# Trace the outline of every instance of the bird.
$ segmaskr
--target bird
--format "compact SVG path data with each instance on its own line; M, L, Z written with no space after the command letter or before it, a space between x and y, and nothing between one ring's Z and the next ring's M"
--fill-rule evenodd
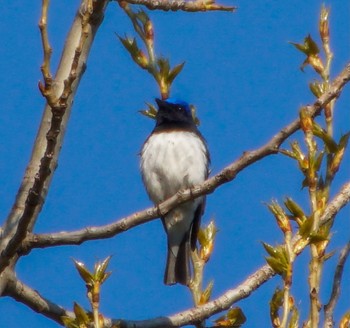
M206 141L196 126L189 103L175 98L169 98L164 100L156 99L158 108L155 127L144 143L141 150L140 168L143 182L150 199L157 205L174 195L180 190L190 188L203 182L208 178L210 162L210 156ZM200 225L201 218L204 212L205 204L205 196L201 196L193 200L188 201L177 206L171 210L161 218L167 237L167 256L164 280L165 285L173 285L177 283L189 286L192 272L190 261L191 252L196 248L197 237Z

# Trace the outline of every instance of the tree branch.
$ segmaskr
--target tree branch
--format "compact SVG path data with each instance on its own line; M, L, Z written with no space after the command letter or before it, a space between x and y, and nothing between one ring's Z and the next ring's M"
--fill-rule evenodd
M249 296L252 292L269 279L276 273L266 264L251 275L237 287L226 292L215 300L207 303L202 306L190 309L168 317L161 317L153 319L140 321L128 321L117 319L105 319L105 327L121 327L125 328L130 327L136 328L161 327L176 327L195 323L227 309L234 303ZM36 312L41 314L53 320L62 325L61 316L67 316L74 317L73 313L50 301L41 296L38 292L18 280L12 272L7 278L8 282L4 295L14 298L17 301L26 305Z
M220 5L215 3L215 0L204 1L202 0L189 1L181 0L160 0L156 1L152 0L116 0L121 3L124 2L131 4L139 5L143 5L147 7L147 8L151 10L178 11L180 10L190 12L196 12L203 11L201 12L210 11L227 11L232 12L236 10L237 8L233 6L226 6Z
M102 239L108 238L125 231L133 227L150 221L165 214L175 206L191 199L214 192L216 188L223 184L233 180L237 174L248 166L269 155L276 154L281 144L296 131L300 128L299 118L278 132L267 144L255 150L244 152L241 157L214 176L205 181L202 185L196 186L190 189L180 191L157 207L150 208L136 213L121 219L111 224L97 227L89 227L76 231L34 235L29 235L23 244L22 253L27 253L33 248L41 248L60 245L77 245L89 240ZM318 115L323 107L331 101L339 96L344 86L350 79L350 62L337 78L333 82L328 92L325 93L312 105L307 106L308 111L313 115ZM348 189L346 188L339 193L339 201L344 203L343 197L349 197ZM336 211L337 206L335 205L334 210L331 208L327 208L331 217L332 211Z
M101 0L96 4L94 12L89 18L89 22L84 27L84 20L86 16L80 14L80 10L78 11L67 39L53 85L48 96L43 93L47 100L43 116L36 140L32 151L32 155L11 211L4 225L3 234L0 244L0 272L8 265L11 258L15 255L18 248L28 232L32 230L45 199L58 159L75 92L86 66L87 57L96 32L103 19L103 15L109 0ZM45 15L47 7L43 12L44 21L40 23L43 33L43 41L45 58L44 63L48 64L47 40ZM57 102L53 104L50 100L57 98ZM44 0L43 5L47 6L48 2ZM48 66L44 72L48 72ZM40 87L41 92L44 87Z
M229 290L216 299L206 304L168 317L164 317L141 321L134 321L112 320L108 323L110 328L112 323L120 323L122 328L127 328L131 327L136 328L165 327L163 326L172 327L183 326L189 324L194 324L202 321L217 313L224 311L240 300L246 298L255 290L276 274L269 265L264 265L251 275L242 283L233 289ZM342 188L338 195L330 202L320 220L321 224L325 224L350 201L350 182L347 182ZM348 247L350 247L350 241L346 248L342 252L342 254L345 258L344 252L349 252ZM294 246L298 242L299 238L293 238L293 242ZM340 270L341 261L339 261L337 270ZM347 259L342 257L344 262Z
M264 265L251 275L244 281L235 288L227 291L222 295L214 300L209 302L204 305L193 308L168 317L161 317L149 320L139 321L110 320L108 326L111 327L111 324L120 324L120 327L125 328L141 328L174 327L183 326L200 322L207 318L208 318L215 314L223 311L229 308L234 303L240 300L248 297L251 293L268 280L276 273L267 265Z
M342 250L340 254L334 277L332 290L330 298L328 303L324 307L325 317L325 321L324 328L333 328L334 324L333 316L335 307L340 295L341 290L340 286L344 269L344 265L349 255L350 251L350 240Z
M14 298L15 300L24 304L31 308L32 310L45 316L53 320L62 325L61 316L74 316L74 314L68 311L54 303L42 297L39 293L23 283L16 278L14 273L9 274L7 278L8 283L3 295Z
M319 227L323 226L330 223L332 224L335 217L343 207L345 207L350 201L350 182L346 182L332 200L329 202L319 220ZM309 240L303 238L297 233L292 240L294 252L299 255L304 248L309 244Z
M105 319L105 327L111 327L114 325L120 325L120 327L127 328L131 327L136 328L165 327L174 327L197 323L206 319L217 313L221 312L227 309L235 303L249 296L249 295L276 274L270 266L264 265L252 274L244 281L236 287L227 291L216 299L201 306L187 310L171 316L165 317L161 317L148 320L138 321L129 321L118 319ZM320 219L321 225L330 221L350 200L350 181L342 187L340 191L328 205L324 213ZM38 308L36 298L39 297L41 298L40 304L47 302L49 304L54 304L32 292L30 288L25 286L27 292L23 295L14 289L13 285L21 286L14 277L11 277L9 285L7 289L7 295L11 296L34 309ZM60 307L55 306L51 309L45 305L44 310L39 312L58 322L57 317ZM299 242L300 236L293 239L293 247ZM114 224L119 223L122 227L122 220ZM71 316L72 314L64 310Z
M349 182L345 184L344 184L340 190L326 208L321 218L320 219L320 224L323 225L329 223L335 216L339 211L342 208L350 201L350 182Z

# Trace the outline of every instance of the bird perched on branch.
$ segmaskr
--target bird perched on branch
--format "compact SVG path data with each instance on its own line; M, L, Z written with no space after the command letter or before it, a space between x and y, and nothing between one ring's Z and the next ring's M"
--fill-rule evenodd
M150 199L156 204L161 203L178 192L179 190L189 188L202 183L208 176L210 158L206 143L194 121L190 107L186 102L171 98L164 100L156 99L159 108L156 117L156 126L143 145L141 152L141 170L143 181ZM205 205L205 197L202 196L179 205L167 213L162 219L163 225L167 234L168 244L167 260L164 278L164 284L171 285L177 283L188 285L191 279L191 272L190 259L191 253L196 247L197 236Z

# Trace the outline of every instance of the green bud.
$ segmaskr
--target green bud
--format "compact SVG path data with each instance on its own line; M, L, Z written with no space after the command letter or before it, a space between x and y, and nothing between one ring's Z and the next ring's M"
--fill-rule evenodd
M309 34L304 40L304 42L305 43L301 44L290 42L296 49L304 53L306 56L315 55L319 54L319 49L316 43Z
M291 231L291 227L289 219L285 212L282 208L277 202L273 201L272 203L268 205L268 208L275 217L276 220L278 225L284 233L289 232Z
M288 325L288 328L299 328L299 319L300 317L298 309L297 309L294 305L291 312L291 316L290 321Z
M217 231L214 220L212 220L208 225L208 226L203 229L200 229L198 235L198 240L201 247L200 248L199 255L200 253L200 258L206 262L209 260L213 250L215 238Z
M309 132L312 131L313 125L313 121L312 117L305 107L303 107L300 111L299 113L301 128L305 134Z
M182 70L185 64L185 62L182 63L177 65L172 69L170 71L167 77L167 80L169 84L171 84L177 76Z
M242 326L246 321L246 318L242 310L238 307L234 307L229 310L228 311L226 315L220 317L214 321L218 327L233 327L238 328Z
M79 325L80 326L83 324L87 325L90 323L90 319L88 315L85 311L78 303L74 302L73 310L76 317L76 321Z
M299 233L304 239L308 239L310 236L313 227L314 219L312 215L311 217L310 217L302 223L301 227L300 225Z
M143 110L138 111L143 115L144 115L152 119L156 119L157 111L156 107L153 105L149 103L147 103L145 104L149 107L147 108L149 109Z
M210 299L211 296L214 283L215 282L211 281L210 282L204 291L204 293L203 291L200 297L199 304L199 305L203 305L207 303Z
M282 290L278 287L277 287L274 292L269 304L270 304L270 318L273 325L273 327L278 327L280 326L279 309L282 307L283 303L283 290Z
M295 220L298 224L305 221L306 220L306 216L303 211L301 207L293 200L291 198L287 197L284 202L285 205L289 211L293 216Z
M108 266L111 259L111 256L108 256L106 259L100 262L97 262L95 265L95 270L94 275L95 281L100 283L101 285L111 274L111 272L106 272L106 270Z
M321 11L319 25L319 30L321 38L324 43L328 42L329 38L329 9L327 8L323 5Z
M333 138L328 134L326 130L325 130L321 127L314 121L313 120L312 130L313 134L319 138L326 144L327 148L330 153L334 153L337 149L337 145Z
M265 249L268 253L271 256L265 258L267 262L270 266L275 272L283 277L285 276L288 270L290 263L285 247L286 246L280 245L282 246L272 247L271 245L264 243L262 243Z
M350 133L344 134L341 138L336 150L333 158L330 165L330 170L333 176L337 172L343 159L344 154L347 146L350 135Z
M80 262L77 261L73 259L73 261L78 272L81 277L86 284L90 284L93 282L94 278L92 273L85 267L84 263Z
M316 81L309 84L309 87L311 91L315 96L317 98L318 98L323 95L326 89L326 83L324 83Z

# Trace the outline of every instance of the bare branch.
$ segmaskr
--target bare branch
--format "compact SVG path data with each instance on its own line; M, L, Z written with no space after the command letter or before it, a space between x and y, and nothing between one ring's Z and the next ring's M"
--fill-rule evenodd
M4 269L14 255L28 231L32 230L46 196L56 166L71 108L74 95L85 68L87 58L93 39L102 20L108 0L103 0L96 4L94 13L90 17L89 24L86 24L88 32L84 28L84 17L78 12L71 28L62 56L60 64L55 77L55 81L50 98L59 100L52 107L47 104L33 149L32 155L12 209L5 223L3 231L3 237L0 242L0 270ZM46 37L44 37L44 46L47 50ZM43 7L43 15L45 18L45 11ZM44 6L49 3L45 0ZM79 48L83 42L84 46Z
M118 0L118 2L122 4L123 2L133 4L146 6L150 10L178 11L180 10L189 12L193 12L220 11L227 11L232 12L236 10L237 8L233 6L226 6L220 5L215 3L215 0L204 1L202 0L189 1L181 0L160 0L156 1L152 0Z
M299 120L295 120L279 132L265 145L255 150L246 152L238 159L220 172L207 180L201 185L185 190L181 191L158 206L141 211L121 219L114 223L98 227L90 227L71 232L64 232L48 234L32 235L28 236L23 246L22 252L25 253L29 251L33 248L41 248L50 246L80 244L88 240L102 239L111 237L127 230L133 227L147 222L165 214L175 206L191 199L214 192L216 188L223 184L233 180L239 172L262 158L269 155L276 154L281 144L291 135L300 128ZM348 64L342 72L334 81L328 92L322 95L314 104L307 107L312 115L318 115L324 105L337 98L341 92L343 87L350 80L350 64ZM349 201L350 193L346 184L335 199L342 207ZM332 206L327 207L324 217L328 220L332 218L340 209L338 204L332 201Z
M223 311L227 309L234 303L242 299L246 298L255 290L274 275L273 271L267 264L251 275L237 287L228 291L213 301L209 302L202 306L196 307L168 317L161 317L153 319L140 321L128 321L117 319L105 319L105 328L115 325L122 327L146 328L149 327L176 327L199 322L215 314ZM38 292L18 280L13 272L7 277L8 283L4 295L9 296L26 305L36 312L44 315L62 325L61 316L67 316L74 317L73 313L50 301L41 296Z
M55 321L60 324L62 324L61 317L64 316L73 316L73 314L60 306L42 297L39 293L23 283L16 278L14 272L7 277L8 283L4 293L5 296L9 296L31 308L32 310L45 316Z
M320 227L327 224L332 223L335 217L342 208L347 205L350 201L350 182L346 182L332 200L329 202L319 220L319 225ZM298 256L304 248L308 245L309 241L303 238L297 233L292 240L294 251Z
M124 328L136 328L177 327L200 322L207 318L208 318L215 314L223 311L229 308L231 305L239 300L246 298L255 290L264 283L271 278L274 274L273 270L266 264L251 275L237 287L226 292L216 299L205 304L168 317L162 317L149 320L139 321L130 321L116 320L110 321L109 327L111 327L111 323L117 324L118 323Z
M344 184L341 189L336 195L326 208L321 218L320 219L320 224L326 224L332 221L341 208L343 208L350 200L350 182Z
M42 11L41 18L39 24L40 31L41 35L42 44L44 59L41 68L45 84L44 86L40 81L39 84L39 88L42 94L47 100L50 105L54 104L57 100L54 95L52 91L52 83L53 83L50 65L52 50L49 42L47 26L48 9L49 5L49 0L42 0Z
M161 317L153 319L141 321L127 321L116 319L106 319L106 327L112 327L112 325L120 324L123 327L145 328L152 327L175 327L190 324L194 324L212 316L227 309L235 303L249 296L253 291L257 289L263 284L274 276L274 271L267 264L249 276L246 280L236 287L226 292L216 299L202 306L187 310L168 317ZM320 220L323 224L327 222L347 204L350 200L350 181L342 187L338 195L330 202ZM69 238L73 238L72 233L62 233L60 234L52 234L53 239L49 239L47 235L49 246L56 243L62 245L68 240L63 234L68 234ZM95 232L89 228L84 229L87 238L91 234L90 239L96 239L96 233L100 233L99 227ZM30 299L28 292L26 298L17 296L17 300L30 306L35 302ZM119 225L119 229L126 228L127 218L126 218L115 223L116 226ZM37 247L34 238L39 238L43 235L34 235L32 240L27 241L31 247ZM55 311L52 313L42 313L46 316L52 318L56 315ZM294 246L299 240L300 238L293 238ZM133 216L129 216L131 222L135 223ZM106 233L111 233L105 225ZM147 213L148 210L139 213ZM76 239L81 238L77 234ZM13 284L13 277L11 283ZM39 246L41 241L39 240Z
M194 324L212 316L227 309L235 303L249 296L253 291L257 289L268 280L272 278L275 274L273 270L270 266L266 265L259 269L238 286L233 289L229 290L216 299L206 304L171 316L142 321L123 321L113 320L108 323L110 328L112 323L120 323L122 327L146 328L155 327L175 327L190 324ZM328 205L325 212L320 219L321 224L324 224L329 221L331 214L334 218L334 213L340 211L350 200L350 182L343 186L340 192ZM293 238L293 242L294 246L298 242L298 238ZM342 193L343 197L338 196ZM343 195L347 194L347 198ZM332 211L328 210L332 207Z
M102 226L94 227L87 227L80 230L69 232L65 232L42 234L29 234L27 238L24 241L20 251L22 253L27 253L34 248L43 248L62 245L79 245L85 241L109 238L128 230L133 227L153 220L159 216L159 212L157 207L153 207L133 214L117 221L113 223Z
M333 316L335 307L339 297L341 291L340 287L345 263L349 255L350 251L350 240L342 250L340 254L334 277L332 290L330 298L328 303L324 307L325 316L325 320L324 327L327 328L333 328L334 324Z

